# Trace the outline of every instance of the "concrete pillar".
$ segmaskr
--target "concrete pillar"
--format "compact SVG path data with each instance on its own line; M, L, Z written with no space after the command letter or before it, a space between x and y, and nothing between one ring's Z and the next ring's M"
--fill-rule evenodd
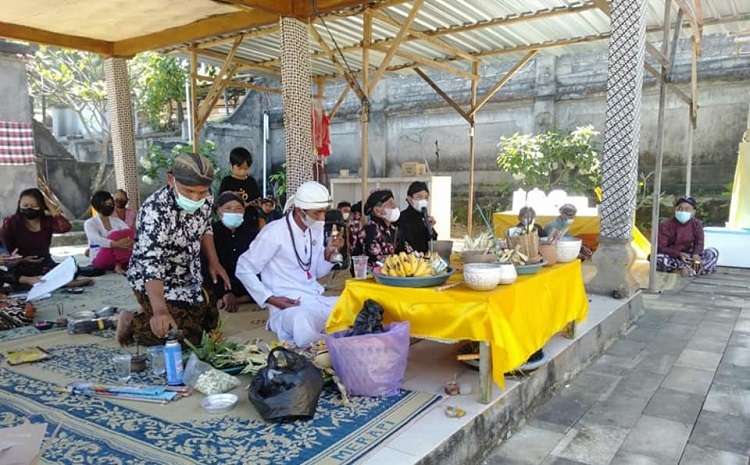
M17 54L33 53L28 47L18 44L0 41L0 121L32 124L32 113L27 82L25 64ZM37 166L34 162L23 165L0 165L0 200L0 219L15 213L18 197L22 190L29 188L37 187Z
M598 249L594 255L593 260L597 267L597 274L587 288L591 292L609 294L616 290L623 296L631 294L638 286L629 270L635 258L629 244L631 239L636 203L638 153L641 123L641 110L645 44L645 22L647 10L647 0L613 0L611 14L612 33L609 48L604 156L602 166L602 176L603 200L601 206L601 232Z
M287 195L293 195L300 184L313 179L313 166L315 158L312 136L311 98L312 86L309 53L308 24L293 18L280 18L280 43L283 112L285 135L285 152L287 183Z
M108 98L110 131L113 149L116 184L118 189L124 189L128 194L131 206L140 206L140 192L139 188L134 126L134 115L126 60L121 58L110 58L105 60L105 75Z

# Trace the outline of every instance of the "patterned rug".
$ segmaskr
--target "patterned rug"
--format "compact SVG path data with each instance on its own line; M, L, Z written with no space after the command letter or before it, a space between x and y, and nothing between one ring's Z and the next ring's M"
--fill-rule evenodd
M108 464L320 464L350 464L362 458L411 421L432 408L441 397L425 393L402 391L400 395L392 398L354 398L350 406L342 406L337 391L328 387L323 391L314 420L274 425L264 423L247 399L246 391L241 387L233 391L241 399L234 411L218 416L203 413L199 405L201 394L196 394L167 405L160 405L102 399L54 392L52 387L75 381L115 382L115 373L109 361L120 349L100 343L80 344L42 345L55 356L47 361L14 367L0 367L0 427L15 426L25 421L49 423L47 430L48 437L60 426L54 441L50 442L43 456L44 463L59 464L87 463ZM135 384L164 382L149 373L136 373L130 382ZM249 383L249 377L241 377L244 386ZM93 343L93 336L82 336ZM2 344L2 350L8 350L8 344Z

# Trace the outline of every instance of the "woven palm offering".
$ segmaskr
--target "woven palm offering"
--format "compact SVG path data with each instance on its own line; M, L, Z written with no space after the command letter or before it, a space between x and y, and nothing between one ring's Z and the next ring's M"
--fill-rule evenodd
M524 228L513 228L509 230L507 236L507 245L508 249L514 249L527 257L526 264L532 264L540 262L543 259L539 253L539 238L536 230L532 228L530 231Z

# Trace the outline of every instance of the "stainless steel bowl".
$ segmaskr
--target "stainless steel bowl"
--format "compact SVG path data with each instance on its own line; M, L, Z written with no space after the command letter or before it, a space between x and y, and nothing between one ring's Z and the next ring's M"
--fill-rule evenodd
M202 408L209 413L224 413L232 410L235 406L238 400L237 395L229 393L217 394L204 397L201 403Z
M96 319L97 317L94 311L79 311L68 315L69 320L76 320L74 321L83 320Z

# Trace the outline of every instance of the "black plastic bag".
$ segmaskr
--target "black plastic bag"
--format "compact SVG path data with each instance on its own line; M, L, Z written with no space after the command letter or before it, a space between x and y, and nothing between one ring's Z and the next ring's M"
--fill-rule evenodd
M360 311L355 320L352 329L348 335L351 336L366 334L383 332L382 318L384 310L378 303L368 298L364 303L363 307Z
M320 371L309 361L303 356L282 347L276 347L268 354L268 365L260 370L253 378L249 387L249 399L266 422L281 422L302 419L313 419L316 410L323 385L323 381Z

